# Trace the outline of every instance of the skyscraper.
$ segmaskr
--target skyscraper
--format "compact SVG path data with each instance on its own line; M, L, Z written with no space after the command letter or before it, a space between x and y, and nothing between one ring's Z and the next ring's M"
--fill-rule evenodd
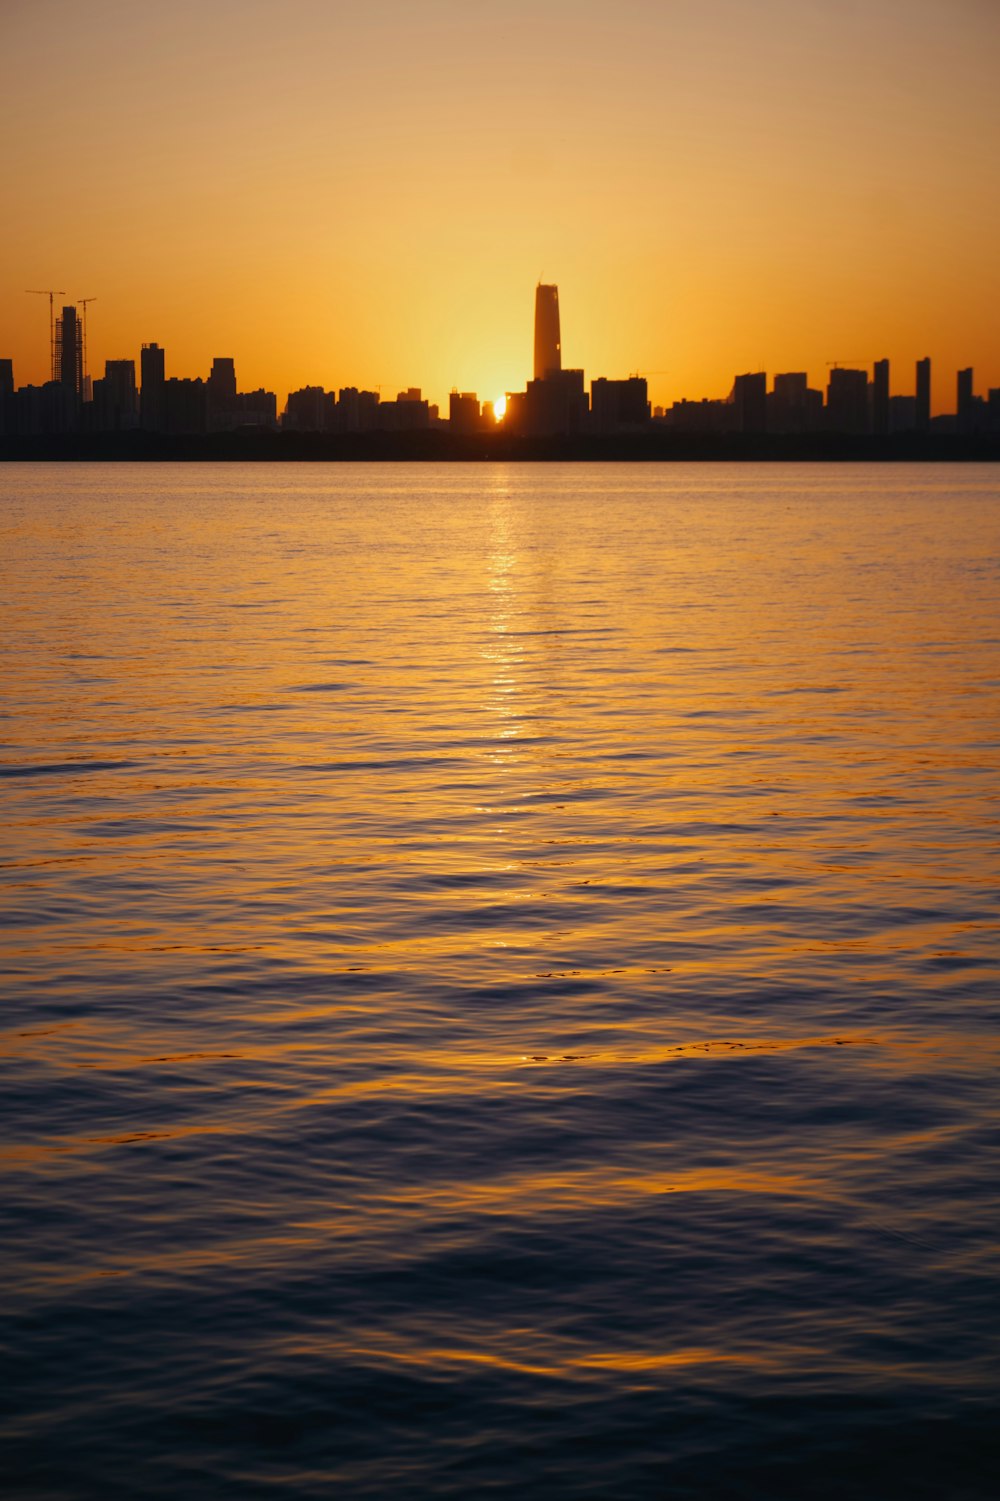
M561 370L560 318L557 286L538 283L536 290L534 336L534 379L539 380Z
M140 400L140 424L143 429L156 432L165 431L165 354L163 349L154 342L142 345L140 360L141 381Z
M929 357L917 361L916 368L916 427L918 431L925 432L929 430L931 417L931 361Z
M885 436L889 431L890 395L890 367L888 358L875 362L872 388L872 432Z
M60 384L78 396L83 394L83 366L82 331L75 306L65 306L57 322L56 337L57 377Z

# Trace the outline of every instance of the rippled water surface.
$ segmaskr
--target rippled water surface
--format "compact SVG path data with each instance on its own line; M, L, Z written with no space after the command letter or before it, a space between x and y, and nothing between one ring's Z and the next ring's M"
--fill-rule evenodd
M987 466L5 466L0 471L2 982L4 1468L15 1495L36 1498L301 1498L992 1497L999 1494L997 892L1000 472Z

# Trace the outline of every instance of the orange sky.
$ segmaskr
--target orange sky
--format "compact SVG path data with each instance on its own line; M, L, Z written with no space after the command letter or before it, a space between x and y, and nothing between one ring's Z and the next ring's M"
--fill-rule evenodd
M738 369L804 369L825 385L827 361L894 360L893 389L912 392L914 359L933 356L935 409L953 409L955 368L973 363L978 391L1000 384L1000 192L1000 4L993 0L508 0L493 8L466 0L169 0L0 0L0 127L5 141L0 246L0 355L13 355L18 384L47 378L48 306L23 289L50 286L97 299L90 309L90 373L156 339L167 348L167 374L206 375L214 354L234 355L241 387L286 390L304 384L380 386L386 397L412 383L443 404L452 385L487 396L521 387L530 373L533 286L540 277L561 287L564 361L594 376L649 372L654 402L726 393Z

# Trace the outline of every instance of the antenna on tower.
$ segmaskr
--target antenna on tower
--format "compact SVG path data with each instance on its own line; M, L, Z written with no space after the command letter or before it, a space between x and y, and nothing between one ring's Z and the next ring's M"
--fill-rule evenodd
M65 291L50 290L26 289L26 295L42 295L48 297L50 310L50 365L51 373L50 377L53 381L58 378L57 371L54 313L54 296L66 296Z

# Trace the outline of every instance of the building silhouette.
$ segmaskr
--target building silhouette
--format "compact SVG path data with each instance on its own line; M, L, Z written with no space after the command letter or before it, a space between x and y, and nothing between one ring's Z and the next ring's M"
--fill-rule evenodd
M463 393L453 390L449 396L449 426L453 431L474 432L483 426L483 416L478 396L474 393Z
M819 431L822 425L823 409L823 392L809 387L807 372L787 372L775 375L772 390L767 399L767 427L769 432L781 434L802 434Z
M637 376L622 380L610 380L600 376L591 382L591 426L594 431L602 433L620 433L644 427L650 420L647 380Z
M956 413L958 431L966 433L972 431L975 425L974 373L972 366L958 371L956 391L957 398Z
M324 432L333 430L336 405L336 395L321 386L308 386L289 393L282 421L283 430L300 432Z
M65 306L56 323L56 361L57 379L64 388L73 392L78 399L83 396L83 361L82 330L75 306Z
M146 431L161 432L165 430L165 352L156 342L141 345L140 358L140 426Z
M890 364L888 358L875 362L873 374L872 393L871 428L873 433L883 436L889 433L890 417Z
M562 370L558 286L539 283L536 288L534 334L534 379L541 380Z
M138 396L136 383L135 364L133 360L107 360L104 377L93 381L92 406L89 421L92 430L107 432L128 430L137 427L139 419Z
M754 372L735 376L730 400L734 409L733 430L740 433L762 434L767 430L767 378L765 372Z
M931 414L931 361L929 357L917 361L916 367L915 426L917 431L926 432L930 430Z
M869 429L869 413L868 376L866 371L835 367L830 372L827 394L827 428L832 434L855 435L866 433Z

